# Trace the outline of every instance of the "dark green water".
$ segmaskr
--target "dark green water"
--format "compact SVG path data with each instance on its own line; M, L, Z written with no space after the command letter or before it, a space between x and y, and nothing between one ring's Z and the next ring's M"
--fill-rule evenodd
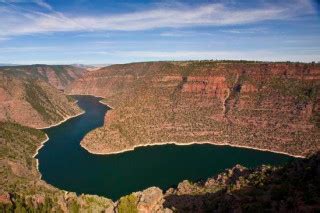
M163 189L173 186L185 179L194 181L210 177L220 172L237 164L241 164L248 167L255 167L262 164L280 165L294 158L285 155L273 153L240 148L235 148L224 146L200 145L181 146L171 145L156 146L139 148L133 151L120 154L103 156L91 154L78 145L86 133L93 129L103 125L104 114L109 109L98 101L101 99L90 96L76 96L79 106L87 112L58 126L45 130L50 139L39 152L37 156L39 160L39 168L43 179L47 182L61 189L82 193L102 195L115 200L121 196L153 186L157 186Z

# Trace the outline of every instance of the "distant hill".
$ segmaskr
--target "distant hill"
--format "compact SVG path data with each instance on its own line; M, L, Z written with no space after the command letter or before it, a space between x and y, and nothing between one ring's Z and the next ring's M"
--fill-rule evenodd
M0 67L5 66L20 66L16 64L5 63L0 63Z
M97 70L104 67L110 66L112 64L90 64L92 65L88 64L90 65L82 64L71 64L72 66L85 69L89 71L92 71Z
M95 68L95 66L94 65L80 64L71 64L71 66L75 66L74 67L86 69L91 68Z

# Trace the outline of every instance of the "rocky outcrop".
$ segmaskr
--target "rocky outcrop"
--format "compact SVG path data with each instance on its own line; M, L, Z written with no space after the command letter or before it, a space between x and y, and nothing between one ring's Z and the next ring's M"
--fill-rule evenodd
M313 212L319 210L320 197L319 182L320 172L319 168L320 156L320 152L306 159L297 159L287 165L278 168L264 165L258 168L250 169L237 165L215 176L202 181L194 182L186 180L179 183L177 187L168 189L164 194L159 188L152 187L140 192L136 192L130 195L121 198L115 210L121 212L130 212L128 211L120 211L129 209L133 212L250 212L254 211L259 212Z
M167 191L164 196L164 207L171 209L177 212L270 212L313 212L319 210L320 206L319 181L320 173L319 166L320 154L318 153L305 160L300 159L290 163L282 168L277 168L269 166L263 166L253 169L248 169L238 165L231 169L227 169L226 171L206 180L194 183L187 181L180 183L176 189L172 188Z
M137 192L133 194L138 198L137 207L138 212L143 213L161 213L163 212L168 213L173 212L169 209L167 209L163 208L164 199L162 190L159 188L155 187L151 187L141 192Z
M95 71L89 72L66 88L66 92L70 94L88 94L105 97L104 102L112 107L112 121L108 121L110 113L105 116L105 126L97 129L87 135L80 144L93 153L108 153L131 149L136 146L145 144L173 142L179 143L204 142L210 142L214 144L226 144L287 153L292 155L305 156L320 149L320 118L319 114L320 92L320 64L286 63L243 62L191 61L189 62L157 62L114 65Z

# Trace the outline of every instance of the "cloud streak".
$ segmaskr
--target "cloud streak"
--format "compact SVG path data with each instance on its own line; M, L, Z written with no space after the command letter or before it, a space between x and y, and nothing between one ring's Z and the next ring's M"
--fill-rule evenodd
M42 0L34 0L33 2L39 6L52 11L54 9L49 4Z
M52 7L43 0L34 0L33 2L42 8L47 10L47 12L27 10L23 8L19 8L15 3L16 1L8 1L0 0L0 37L4 37L31 34L58 32L70 32L113 31L133 31L148 30L162 28L180 28L200 26L217 26L240 25L272 20L286 20L298 17L304 15L314 14L316 10L312 7L311 0L295 0L288 3L283 3L271 6L262 5L257 8L238 9L222 4L210 4L199 6L195 8L181 7L172 9L162 8L151 9L137 12L109 15L92 16L64 14L54 11Z

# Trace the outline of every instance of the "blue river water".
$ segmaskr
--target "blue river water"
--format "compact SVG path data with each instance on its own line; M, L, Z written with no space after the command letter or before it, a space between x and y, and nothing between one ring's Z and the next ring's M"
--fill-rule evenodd
M92 194L101 195L115 200L124 195L147 188L151 186L158 186L164 190L186 179L194 181L211 177L220 172L237 164L240 164L247 167L255 167L263 164L280 165L285 163L293 159L293 157L275 153L242 148L237 148L225 146L203 145L193 145L185 146L167 145L144 147L138 148L133 151L111 155L92 155L80 146L81 139L90 131L103 125L105 112L110 109L98 101L101 99L91 96L74 96L78 101L79 106L86 111L86 113L71 119L58 126L44 130L49 137L49 141L39 150L39 154L35 157L39 159L39 169L42 175L42 179L48 183L61 189L78 193Z

